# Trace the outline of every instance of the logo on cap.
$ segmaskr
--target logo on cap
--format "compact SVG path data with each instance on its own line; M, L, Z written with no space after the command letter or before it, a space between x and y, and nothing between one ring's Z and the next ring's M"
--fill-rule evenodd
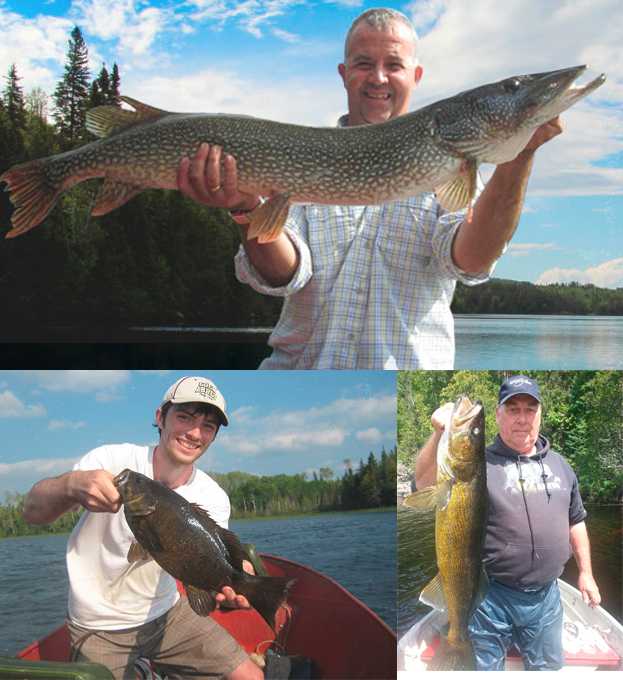
M213 401L217 401L217 393L214 387L211 383L205 382L198 382L194 391L204 397L209 399Z
M528 378L514 378L516 379L511 379L507 382L512 385L520 385L524 384L531 385L533 384L531 380Z

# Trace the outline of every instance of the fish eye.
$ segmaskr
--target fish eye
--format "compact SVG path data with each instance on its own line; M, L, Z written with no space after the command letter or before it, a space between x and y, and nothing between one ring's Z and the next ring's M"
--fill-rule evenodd
M511 78L504 81L503 87L505 91L510 93L514 93L518 90L520 86L520 82L518 78Z

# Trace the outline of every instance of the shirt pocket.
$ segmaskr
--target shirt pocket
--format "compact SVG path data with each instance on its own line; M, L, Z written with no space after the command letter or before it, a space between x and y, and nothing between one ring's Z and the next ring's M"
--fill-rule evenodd
M427 268L433 256L432 236L437 220L437 208L434 200L412 200L392 202L379 207L379 227L377 234L376 246L383 256L386 265L399 268L410 267L415 260L418 264L418 269Z

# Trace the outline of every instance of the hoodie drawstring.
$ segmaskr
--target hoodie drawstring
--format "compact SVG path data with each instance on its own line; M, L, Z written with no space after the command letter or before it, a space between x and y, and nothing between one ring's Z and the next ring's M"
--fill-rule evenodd
M544 466L542 459L542 456L539 456L539 461L541 468L541 478L543 482L548 501L549 504L551 498L551 494L548 488L547 483L547 474L545 473Z
M534 563L535 558L539 558L538 554L535 550L534 535L526 497L524 487L524 481L522 467L519 461L519 457L518 455L515 461L517 467L519 479L520 484L525 507L528 524L530 532L531 542L532 547L531 558L532 563ZM548 500L549 498L549 492L548 494Z

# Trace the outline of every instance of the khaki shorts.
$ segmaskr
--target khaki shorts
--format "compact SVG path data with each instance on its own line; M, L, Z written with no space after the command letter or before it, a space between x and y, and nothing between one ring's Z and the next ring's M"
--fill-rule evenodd
M181 680L187 678L218 678L229 674L248 658L246 653L228 632L209 617L200 617L192 611L186 598L182 598L169 611L152 621L137 627L122 630L108 631L88 630L67 621L71 642L72 660L93 662L102 664L110 669L116 680L134 680L136 676L134 665L137 657L147 657L171 680Z

